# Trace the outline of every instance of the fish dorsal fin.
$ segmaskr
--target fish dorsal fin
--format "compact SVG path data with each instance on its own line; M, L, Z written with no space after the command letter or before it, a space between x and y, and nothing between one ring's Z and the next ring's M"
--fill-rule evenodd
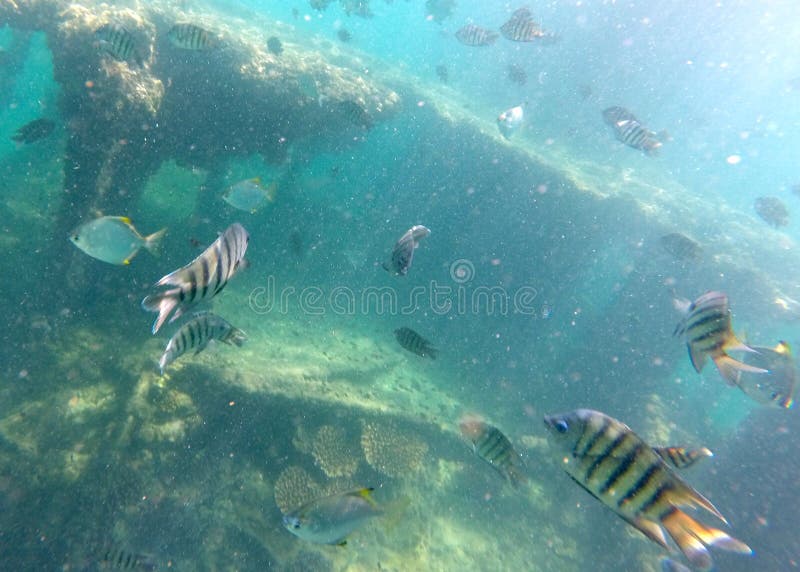
M683 469L691 466L704 458L713 456L713 454L708 448L704 447L696 449L687 449L683 447L653 447L654 452L663 460L672 467L679 469Z
M670 501L675 507L684 506L688 506L694 508L700 507L711 513L727 525L728 523L724 517L710 501L700 493L687 484L676 478L677 482L675 488L668 492Z

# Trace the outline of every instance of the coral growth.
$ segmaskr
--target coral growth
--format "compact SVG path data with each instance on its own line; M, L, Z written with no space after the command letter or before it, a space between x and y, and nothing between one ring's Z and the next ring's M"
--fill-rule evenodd
M328 477L351 477L358 469L359 460L354 454L353 449L349 444L344 429L326 424L319 429L313 441L312 452L316 463Z
M274 491L274 496L276 504L284 515L315 498L320 496L320 488L309 473L302 468L297 466L290 466L282 471L275 484Z
M368 463L376 470L388 476L395 477L407 476L414 473L420 469L428 449L428 444L409 433L401 430L392 422L386 422L364 421L361 439L361 444Z

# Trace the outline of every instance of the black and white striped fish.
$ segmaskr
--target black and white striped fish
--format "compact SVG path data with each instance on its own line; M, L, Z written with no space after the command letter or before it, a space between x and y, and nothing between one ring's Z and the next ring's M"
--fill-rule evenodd
M614 106L606 109L602 112L604 120L614 131L616 137L619 141L628 146L642 151L650 156L654 156L658 154L658 150L662 145L662 141L659 140L658 134L648 129L629 111L622 107Z
M135 553L118 546L106 546L99 554L95 563L100 570L119 570L142 571L153 571L157 569L157 564L155 559L152 555L146 554Z
M96 30L94 34L98 48L111 56L118 61L134 61L141 64L142 58L138 51L136 42L134 36L124 26L114 23L107 23Z
M688 449L684 447L676 447L654 447L653 450L667 463L678 469L682 469L690 467L700 460L705 458L712 457L713 453L709 449L704 447L696 449Z
M382 265L384 269L397 275L405 276L410 268L412 263L415 250L419 245L420 240L429 236L431 232L427 227L420 225L415 225L403 234L394 245L388 264L384 263Z
M438 355L438 350L432 346L430 342L415 331L405 326L394 331L395 336L399 344L406 350L422 357L429 357L435 360Z
M496 427L487 423L482 417L472 414L467 414L460 419L459 424L462 435L472 443L475 454L488 463L515 487L525 484L528 480L522 459L513 446L509 439Z
M199 26L189 23L179 23L172 26L168 33L168 38L172 44L181 49L197 51L212 49L217 46L217 40L211 32Z
M686 337L691 363L699 374L710 356L722 376L730 385L736 385L739 377L739 372L766 373L768 371L736 360L729 356L727 351L732 350L754 352L756 351L737 339L733 332L727 296L721 292L710 290L691 303L687 300L675 300L675 306L686 316L675 328L673 335Z
M194 350L194 356L205 349L210 342L214 340L239 347L246 341L247 337L243 331L236 328L222 318L210 312L201 312L196 314L177 331L169 341L159 363L162 376L167 366L185 353Z
M532 42L541 39L552 39L551 35L543 31L541 27L534 21L531 12L526 8L520 8L514 12L508 21L501 26L500 32L506 39L517 42Z
M469 46L486 46L494 44L499 36L496 32L489 30L473 24L468 24L456 31L455 36L458 41L463 44Z
M234 223L223 232L215 242L189 264L161 278L155 286L173 286L173 288L147 296L142 302L143 309L159 313L152 330L155 335L171 313L175 310L170 322L178 318L190 307L204 300L209 300L222 291L241 265L249 242L249 235L242 225Z
M668 548L664 528L693 566L701 570L711 569L712 559L706 547L714 546L721 549L742 554L752 554L751 548L722 531L702 524L681 509L685 507L706 510L727 524L724 518L709 500L679 478L656 452L623 423L600 412L586 409L581 409L567 413L545 416L544 421L549 433L549 440L560 464L570 477L624 520L664 548Z

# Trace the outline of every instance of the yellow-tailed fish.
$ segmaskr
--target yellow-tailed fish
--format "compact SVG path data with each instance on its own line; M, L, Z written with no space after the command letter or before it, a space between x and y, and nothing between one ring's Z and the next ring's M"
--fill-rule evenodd
M144 310L159 312L152 330L155 334L174 310L174 314L169 321L173 321L182 315L187 309L204 300L209 300L221 292L242 264L249 241L248 232L238 223L234 223L225 230L215 242L189 264L161 278L154 286L172 286L167 290L152 294L144 298L141 304Z
M781 408L791 408L794 402L793 398L797 383L797 376L796 365L789 345L781 340L774 348L755 346L751 346L756 353L749 353L744 356L743 361L750 366L767 369L766 373L753 373L745 371L737 372L736 385L745 393L754 400L764 405Z
M319 544L346 545L346 537L373 517L380 516L384 512L371 497L372 488L362 488L316 499L283 516L283 524L291 533L305 540Z
M488 423L480 416L473 414L467 414L460 419L459 426L462 435L472 443L475 454L485 461L511 483L515 488L527 483L528 479L522 459L509 440L499 429Z
M568 413L545 416L544 421L547 428L551 447L557 455L561 465L571 478L623 519L659 545L668 548L664 528L692 565L701 570L711 569L712 560L707 548L712 546L735 553L752 554L751 548L720 530L704 525L682 510L682 508L704 509L727 524L724 518L711 502L679 478L658 454L626 425L599 411L579 409Z
M120 265L128 265L132 259L139 251L143 247L152 252L156 252L160 242L166 232L165 228L144 238L135 228L129 218L120 216L104 216L82 224L70 233L70 241L83 252L95 258L108 263Z
M710 356L723 378L731 385L736 385L740 371L765 374L767 370L738 361L728 355L728 351L734 350L751 352L755 351L736 338L732 329L728 298L723 292L709 291L690 303L686 300L675 300L675 306L686 316L675 328L673 335L685 336L692 365L699 374Z
M160 370L163 376L165 368L183 354L193 350L196 355L205 349L211 341L217 341L241 347L247 338L246 334L222 318L210 312L199 312L183 325L172 337L169 341L159 363Z
M268 202L274 202L277 192L277 183L273 182L267 188L263 187L260 178L253 178L238 182L227 189L222 198L229 204L235 208L244 211L255 213Z

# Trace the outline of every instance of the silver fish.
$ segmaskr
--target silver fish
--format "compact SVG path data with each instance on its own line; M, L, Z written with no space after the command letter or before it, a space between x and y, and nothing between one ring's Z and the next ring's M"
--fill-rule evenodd
M194 24L188 23L181 23L173 25L168 33L168 37L171 43L177 47L182 49L196 51L207 50L216 47L217 43L217 39L207 30Z
M774 348L755 346L751 348L757 352L746 354L743 359L746 364L768 370L763 374L755 374L739 370L736 384L741 390L754 400L764 405L780 408L791 408L794 402L793 398L797 384L797 368L790 347L786 342L781 341Z
M283 524L291 533L305 540L320 544L344 545L349 534L372 518L383 514L383 510L379 508L371 496L372 488L362 488L313 500L284 516Z
M427 228L421 225L415 225L407 231L403 235L396 243L393 248L390 259L389 264L382 264L384 269L397 275L405 276L410 268L413 260L414 251L419 245L420 240L430 235L431 231Z
M70 241L82 251L92 257L108 263L120 265L128 265L132 259L139 251L143 247L152 252L156 251L162 238L167 231L164 229L145 237L139 234L128 217L114 216L104 216L82 224L70 233Z
M169 364L188 351L194 350L194 356L205 349L210 342L214 340L241 347L248 337L244 332L234 327L224 319L209 312L201 312L196 314L177 331L169 341L159 363L160 370L162 375Z
M277 192L277 183L273 182L267 188L263 187L260 178L254 178L241 181L229 187L222 197L226 202L235 208L252 213L256 212L268 202L274 202Z
M462 435L472 443L475 454L485 461L510 482L515 488L527 483L528 479L522 459L515 449L510 441L499 429L488 423L479 415L469 414L462 417L459 422L459 427Z
M234 223L223 232L215 242L189 264L161 278L155 286L173 286L173 288L147 296L141 301L143 309L159 313L152 330L155 334L174 310L170 323L178 318L190 307L204 300L209 300L222 291L241 265L249 242L249 234L239 223Z
M524 104L513 107L505 111L498 116L497 121L498 127L502 135L508 140L514 132L518 130L523 123L524 119Z

